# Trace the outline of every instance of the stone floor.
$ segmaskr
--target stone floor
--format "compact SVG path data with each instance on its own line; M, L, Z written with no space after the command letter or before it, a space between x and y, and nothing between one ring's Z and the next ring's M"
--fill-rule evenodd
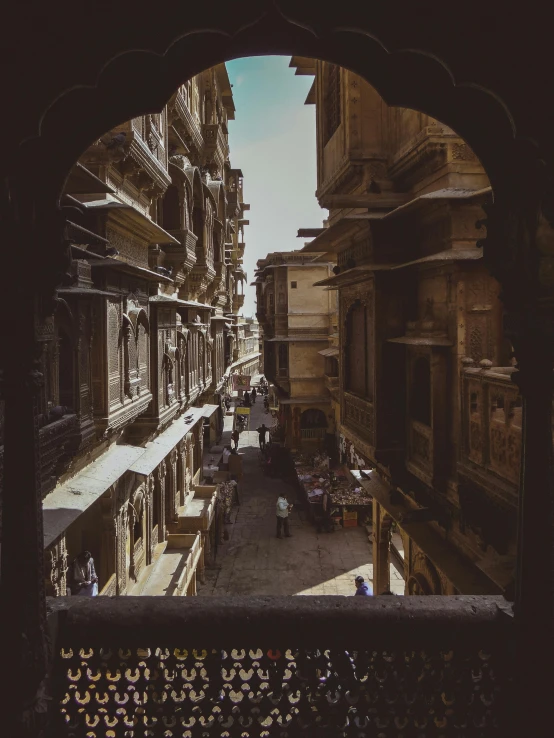
M294 509L289 517L292 538L277 539L275 533L275 504L280 493L284 493L290 502L295 502L295 491L283 481L266 477L263 473L260 463L261 458L255 428L264 422L269 425L268 416L264 414L262 397L258 399L251 413L250 431L241 433L239 452L243 457L244 478L240 490L240 507L233 507L232 524L228 525L229 540L218 549L215 568L207 569L205 584L198 586L198 596L289 595L354 595L354 577L360 574L370 581L372 577L372 553L366 530L362 527L337 530L333 533L318 534L301 509ZM222 444L228 443L231 418L227 416Z

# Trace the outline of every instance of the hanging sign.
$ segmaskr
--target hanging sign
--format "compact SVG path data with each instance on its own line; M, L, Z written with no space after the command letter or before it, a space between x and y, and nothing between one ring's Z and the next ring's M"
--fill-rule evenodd
M235 374L233 377L233 389L237 391L241 390L246 391L250 390L250 386L251 378L249 375L245 375Z
M236 410L236 414L239 415L249 415L250 413L250 408L244 407L237 407Z

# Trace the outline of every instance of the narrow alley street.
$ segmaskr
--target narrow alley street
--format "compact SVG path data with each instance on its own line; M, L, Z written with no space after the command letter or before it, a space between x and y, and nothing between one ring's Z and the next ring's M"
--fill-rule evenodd
M240 487L240 506L233 506L232 524L226 526L229 534L229 540L219 547L214 568L206 569L206 583L198 587L199 596L285 595L354 595L354 577L360 573L369 582L372 578L372 558L371 545L364 527L351 528L329 533L317 534L315 527L307 520L305 512L296 505L289 517L292 538L276 539L276 500L282 492L290 502L296 503L296 491L282 480L265 477L260 463L261 459L256 428L264 422L269 425L268 417L264 412L262 399L259 395L251 413L250 430L241 433L239 447L243 460L244 478ZM222 444L229 444L232 416L226 416Z

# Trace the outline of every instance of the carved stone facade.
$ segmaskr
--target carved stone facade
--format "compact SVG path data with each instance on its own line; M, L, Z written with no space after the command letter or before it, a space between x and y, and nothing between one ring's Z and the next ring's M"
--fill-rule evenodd
M499 298L500 286L484 267L478 240L482 207L490 188L484 169L468 144L447 126L413 111L389 106L369 84L345 68L332 73L330 64L294 57L291 64L300 73L316 76L307 102L316 104L318 180L317 199L330 213L324 228L298 232L315 238L301 251L306 257L323 252L336 254L334 275L316 284L338 292L338 376L336 387L328 382L342 447L352 450L351 466L374 468L395 503L400 501L424 521L430 548L418 541L421 552L406 561L407 594L449 593L473 586L459 571L442 573L441 548L446 559L452 555L445 544L435 547L437 537L447 536L469 572L479 566L487 574L490 592L505 591L514 577L517 488L521 450L521 403L517 387L509 384L511 345L503 336L503 308ZM330 84L338 90L341 113L329 134ZM380 502L378 510L400 525L400 511ZM266 284L265 291L278 303L278 284ZM388 544L378 545L374 555L389 558ZM380 572L381 562L374 557L374 567Z
M71 262L51 308L36 316L35 333L43 376L38 398L42 486L46 524L47 592L53 596L66 595L67 567L84 548L92 552L102 595L141 593L147 570L155 566L195 493L193 480L202 468L202 403L222 403L233 361L225 350L226 337L235 335L238 317L232 314L238 274L243 281L244 227L243 172L230 166L227 125L235 110L225 64L220 64L181 85L161 112L128 121L96 140L84 153L66 183L64 199L77 206L65 231ZM62 499L70 492L87 496L87 506L64 524ZM212 442L221 434L223 413L214 415Z
M264 374L275 384L280 406L279 425L288 445L294 448L318 449L323 447L327 431L330 400L325 383L323 350L327 347L333 330L333 323L330 317L335 311L334 296L313 284L330 276L331 264L322 259L318 260L312 255L305 255L298 251L271 253L257 262L256 282L257 316L263 331Z

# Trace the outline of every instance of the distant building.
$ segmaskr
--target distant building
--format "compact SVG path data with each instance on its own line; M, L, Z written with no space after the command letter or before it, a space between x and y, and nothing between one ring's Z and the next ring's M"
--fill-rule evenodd
M333 264L315 254L306 255L298 251L269 253L265 259L258 260L255 283L257 294L257 315L263 330L264 373L277 387L280 410L280 423L285 432L287 445L292 448L318 448L326 437L332 401L326 388L324 353L334 328L335 294L324 289L313 287L315 281L328 278Z

